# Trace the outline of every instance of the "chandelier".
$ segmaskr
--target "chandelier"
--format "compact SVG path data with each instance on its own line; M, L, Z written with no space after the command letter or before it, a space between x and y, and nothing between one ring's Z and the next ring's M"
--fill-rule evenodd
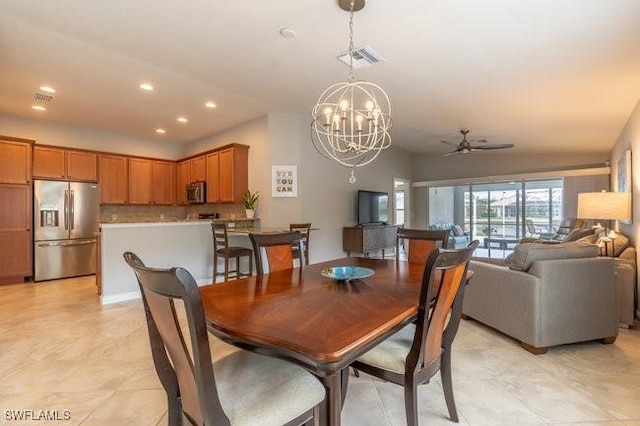
M322 93L312 111L312 142L320 154L351 169L350 183L356 183L354 169L369 164L385 149L391 145L389 130L392 124L391 117L391 107L388 95L380 86L371 82L354 80L353 71L353 14L364 7L365 0L339 0L340 7L349 12L349 72L348 81L331 85Z

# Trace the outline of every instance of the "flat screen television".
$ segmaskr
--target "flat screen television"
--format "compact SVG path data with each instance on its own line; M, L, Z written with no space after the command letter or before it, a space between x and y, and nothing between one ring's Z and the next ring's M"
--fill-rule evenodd
M384 192L379 192L359 190L357 196L357 216L358 224L362 226L385 224L389 221L389 194Z

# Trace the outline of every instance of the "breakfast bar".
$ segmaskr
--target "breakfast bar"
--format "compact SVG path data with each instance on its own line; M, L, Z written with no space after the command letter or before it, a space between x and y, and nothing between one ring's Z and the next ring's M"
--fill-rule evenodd
M118 223L104 223L100 224L101 234L100 266L101 290L101 304L115 303L139 298L140 294L137 282L134 275L124 261L122 256L125 251L133 251L149 264L159 267L168 267L180 266L190 271L198 283L202 285L214 282L213 271L213 243L211 231L211 220L184 220L176 221ZM270 233L288 231L288 228L272 228L237 226L237 225L251 222L232 222L229 231L231 245L251 248L251 243L247 237L249 233Z

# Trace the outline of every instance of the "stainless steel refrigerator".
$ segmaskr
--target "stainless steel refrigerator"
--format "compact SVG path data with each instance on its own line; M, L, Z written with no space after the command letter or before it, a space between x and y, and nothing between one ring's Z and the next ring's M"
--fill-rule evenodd
M93 274L96 272L96 248L99 214L99 192L98 185L94 183L34 180L34 280L38 281Z

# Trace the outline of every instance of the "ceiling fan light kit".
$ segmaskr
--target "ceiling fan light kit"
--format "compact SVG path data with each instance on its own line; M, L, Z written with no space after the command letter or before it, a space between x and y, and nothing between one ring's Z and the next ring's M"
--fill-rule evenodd
M312 111L312 142L317 151L325 157L351 169L350 183L356 183L354 171L356 167L362 167L372 162L382 151L391 145L389 130L392 124L390 100L385 91L375 83L355 80L353 74L353 13L364 8L365 0L339 0L339 6L349 12L349 77L347 82L333 84L322 92Z
M467 134L470 132L469 129L461 129L460 132L463 137L462 141L458 144L442 140L441 143L455 147L456 149L443 155L445 157L455 155L465 155L472 152L488 150L495 150L512 148L515 144L488 144L486 139L475 140L467 140Z

